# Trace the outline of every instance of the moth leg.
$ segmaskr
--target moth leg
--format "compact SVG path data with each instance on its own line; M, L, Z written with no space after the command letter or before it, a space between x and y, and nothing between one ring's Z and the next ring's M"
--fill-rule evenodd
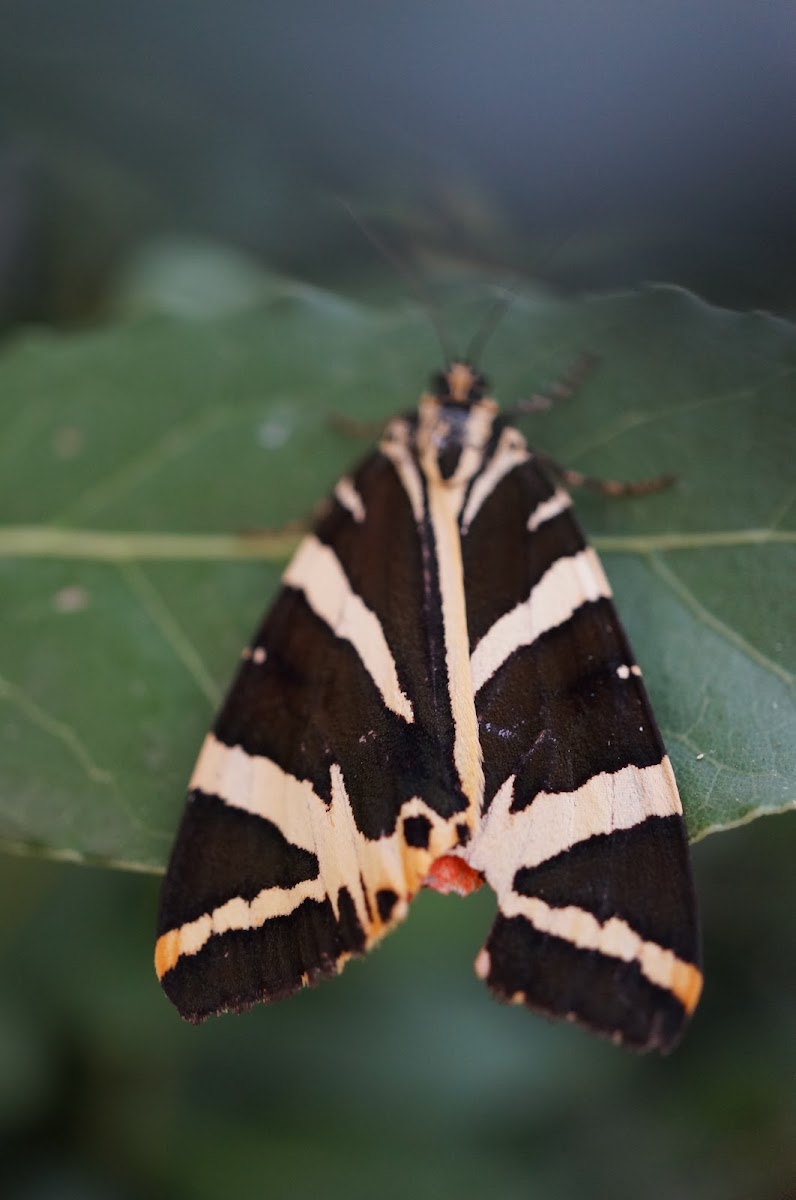
M595 354L582 352L564 375L544 392L538 392L517 402L511 410L524 414L536 413L549 411L559 400L569 400L596 366L599 360Z
M676 482L677 476L672 473L637 481L621 481L609 479L602 479L586 475L578 471L566 468L546 455L539 455L547 469L570 489L584 487L598 492L604 495L616 498L642 496L665 490Z

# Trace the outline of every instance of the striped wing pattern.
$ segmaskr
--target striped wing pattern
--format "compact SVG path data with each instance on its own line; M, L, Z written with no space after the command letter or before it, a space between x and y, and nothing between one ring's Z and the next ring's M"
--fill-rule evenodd
M337 487L327 511L287 568L281 590L250 646L196 765L162 895L155 968L168 995L187 1020L278 999L339 970L398 923L435 862L459 858L486 880L497 896L498 914L475 969L499 998L577 1022L635 1048L669 1050L699 997L698 934L687 848L676 784L602 568L574 520L568 494L553 484L492 400L471 390L472 371L459 365L442 378L447 391L422 398L419 413L392 421L377 451Z
M463 537L474 687L486 775L483 817L467 856L497 894L499 913L475 968L497 996L556 1017L568 1018L639 1049L673 1047L701 989L696 911L680 799L637 665L614 608L607 579L572 515L569 496L553 487L533 459L515 466L492 492ZM490 566L509 557L513 567L499 574L488 599L482 594Z
M433 862L469 837L476 812L463 793L453 754L453 734L434 558L425 554L413 506L422 514L424 483L405 447L407 429L398 421L396 438L338 487L327 514L300 547L284 575L282 590L249 648L196 766L162 894L155 965L165 990L185 1018L198 1022L212 1013L249 1008L254 1002L279 999L338 971L348 958L365 951L402 918Z

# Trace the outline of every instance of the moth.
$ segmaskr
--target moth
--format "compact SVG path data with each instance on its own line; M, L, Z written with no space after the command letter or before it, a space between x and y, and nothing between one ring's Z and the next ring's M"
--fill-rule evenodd
M457 361L433 379L417 410L390 421L375 451L338 484L323 514L286 569L275 601L249 646L197 762L162 892L155 963L162 986L183 1017L192 1022L283 998L338 972L351 957L365 953L406 916L408 903L423 885L466 894L485 882L495 892L498 912L474 969L499 999L573 1021L637 1050L673 1048L700 996L699 936L686 837L677 787L633 653L617 616L604 570L576 522L562 475L534 450L489 394L486 380L468 362Z

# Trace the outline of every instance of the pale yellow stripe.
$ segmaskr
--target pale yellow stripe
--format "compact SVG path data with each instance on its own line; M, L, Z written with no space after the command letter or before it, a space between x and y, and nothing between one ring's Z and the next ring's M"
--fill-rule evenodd
M475 694L517 649L531 644L544 633L562 624L586 602L611 597L611 590L597 555L590 547L576 554L556 560L533 588L528 599L500 617L478 643L471 657L472 684Z
M484 450L491 434L497 410L496 402L490 398L484 398L472 407L467 418L462 438L462 449L455 473L444 485L450 488L459 489L459 495L456 507L457 513L461 511L466 487L480 469L483 462ZM439 442L436 432L432 432L431 441L435 455ZM512 429L514 439L524 443L522 435ZM440 415L436 427L444 426L444 419ZM437 470L433 475L439 475L437 462Z
M366 670L378 688L385 705L408 722L413 722L414 716L411 702L400 687L395 661L388 645L379 619L352 590L344 571L333 550L311 535L305 538L283 576L284 583L302 591L310 607L340 637L350 642L356 650Z
M429 512L434 532L442 610L449 695L454 726L454 759L464 793L470 803L469 809L463 818L473 829L482 804L484 781L481 749L470 668L469 648L460 539L457 518L456 493L438 478L428 480L428 496Z
M392 462L409 500L415 521L419 526L422 522L425 510L422 481L419 469L409 447L409 425L405 420L399 419L391 422L386 429L379 446L382 453Z
M501 433L496 450L488 465L476 479L469 494L461 519L462 534L466 533L483 504L499 483L509 472L522 463L529 460L530 456L525 440L517 430L508 426Z
M351 515L357 523L362 523L366 515L364 503L360 494L349 477L343 476L338 482L334 490L334 495L337 500Z
M534 532L542 525L548 521L560 515L572 505L571 497L563 488L557 488L552 496L538 504L529 518L526 526L530 532Z
M184 955L197 954L211 937L233 930L257 929L275 917L291 915L306 899L321 901L328 896L337 917L340 891L345 887L351 896L369 946L405 915L408 900L417 892L433 860L457 847L456 817L445 820L417 796L404 805L394 832L371 841L359 831L339 765L331 768L332 800L328 806L313 790L309 783L292 777L268 759L249 755L239 747L228 747L209 734L189 785L220 797L225 803L272 821L290 843L317 855L318 877L287 888L267 887L250 901L234 896L211 912L159 937L155 954L156 970L160 978ZM406 816L425 816L432 825L428 848L408 847L401 823ZM381 888L393 891L400 897L387 923L379 921L376 897Z
M539 793L528 807L513 813L515 776L509 777L495 796L465 857L471 866L482 872L498 898L500 911L507 917L522 915L541 931L556 935L581 948L638 963L649 980L671 991L690 1013L697 1004L703 980L698 969L655 943L644 941L626 922L614 917L602 924L591 914L574 906L553 908L537 897L519 896L514 889L515 876L521 868L533 868L592 837L638 826L650 817L680 815L682 810L670 761L665 757L660 764L643 768L628 766L617 772L599 774L571 793ZM476 960L476 970L482 978L489 974L490 964L486 950Z
M469 639L464 588L459 519L467 483L483 461L483 446L488 438L497 409L494 401L487 398L471 408L463 436L463 448L456 471L450 479L442 479L439 464L439 451L449 433L448 421L442 405L433 396L427 395L421 399L417 437L417 451L426 486L428 513L433 530L442 612L449 700L454 724L454 759L463 791L469 802L468 810L460 817L474 830L482 802L484 781L481 750L469 661Z
M315 843L310 809L313 803L321 803L307 780L300 780L285 772L268 758L250 755L239 746L227 746L211 734L207 734L189 784L189 790L198 789L210 795L217 795L229 805L273 821L290 843L302 849L315 853Z
M702 985L701 972L692 964L680 959L670 950L650 941L646 941L625 921L615 916L601 923L592 913L575 906L552 907L539 898L519 895L513 892L501 900L500 911L507 918L519 916L529 921L536 930L562 939L584 951L594 951L628 963L637 962L643 975L652 983L673 993L688 1013L692 1012L698 1001Z
M176 964L180 957L193 955L199 952L213 936L232 931L250 930L261 927L268 919L290 915L307 899L322 901L326 893L320 879L303 882L290 889L272 888L261 891L250 903L237 896L212 912L161 936L156 943L155 956L156 973L159 979Z
M646 767L628 766L614 773L601 772L572 793L539 793L526 808L513 812L515 776L510 776L496 794L482 820L475 838L466 851L467 861L476 869L482 871L501 902L512 893L514 878L518 869L534 867L594 836L632 828L650 817L681 815L682 809L672 769L667 756L658 764Z

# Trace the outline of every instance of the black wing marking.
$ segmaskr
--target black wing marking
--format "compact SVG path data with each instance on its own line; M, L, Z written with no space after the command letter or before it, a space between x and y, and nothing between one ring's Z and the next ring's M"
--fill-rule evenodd
M362 953L399 920L434 860L460 843L457 819L467 806L453 762L453 726L448 695L437 580L425 533L424 483L411 448L410 421L395 421L378 452L338 486L328 512L288 565L280 592L245 656L197 764L162 894L156 966L164 988L183 1016L196 1022L215 1012L244 1009L258 1001L279 999L338 970L351 955Z
M499 914L475 967L496 995L552 1016L568 1018L638 1049L673 1047L698 999L701 983L696 910L678 792L635 660L616 613L602 568L574 520L566 492L555 488L530 456L499 479L463 532L463 553L474 684L486 781L483 821L467 860L484 875L498 896Z

